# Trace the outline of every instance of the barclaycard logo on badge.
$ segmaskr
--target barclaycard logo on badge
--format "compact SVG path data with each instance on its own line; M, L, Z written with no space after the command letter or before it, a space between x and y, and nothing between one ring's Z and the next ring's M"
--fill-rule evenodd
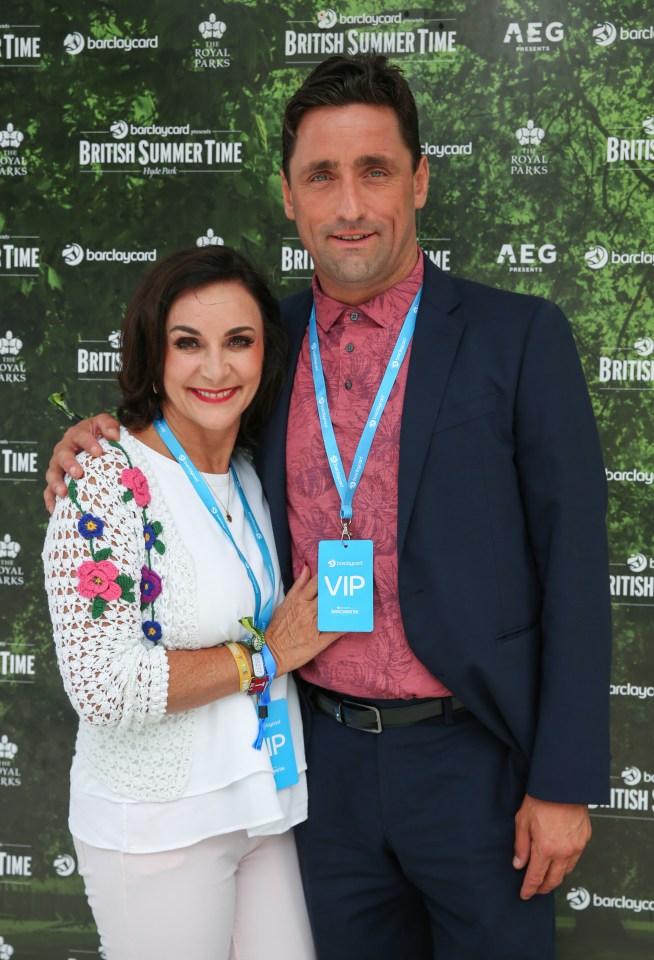
M524 125L514 131L514 136L520 145L525 148L521 153L511 155L511 166L510 171L511 175L530 176L546 175L548 171L548 157L537 149L545 138L545 130L536 124L533 119L529 118Z
M543 272L543 265L549 265L557 261L557 253L555 245L550 243L545 243L538 246L532 243L523 243L519 245L504 243L501 248L496 261L499 265L508 263L509 272L519 272L528 273Z
M633 169L634 162L645 161L654 161L654 115L650 115L641 120L641 128L648 137L624 138L609 136L607 140L606 163L624 164L627 169Z
M294 26L285 30L284 44L285 58L289 59L311 55L349 54L376 52L392 56L437 55L456 53L456 29L433 31L426 18L405 16L403 12L381 13L339 14L331 8L319 10L313 20L297 21L287 21ZM315 24L316 30L296 30L294 25L299 22ZM405 29L405 24L423 24L411 30Z
M113 248L109 250L94 250L82 247L79 243L69 243L62 249L62 257L66 265L74 267L86 262L120 263L124 265L137 262L154 262L157 258L157 250L137 251L124 251Z
M621 41L630 40L641 41L654 39L654 26L650 26L642 28L620 27L619 29L611 22L607 21L596 24L592 29L592 37L595 43L602 47L606 47L610 46L618 39Z
M611 574L609 578L610 584L611 596L621 598L654 598L654 576L651 572L654 568L654 558L648 557L642 553L634 553L628 557L625 564L630 573ZM621 564L611 564L612 568Z
M503 41L506 45L514 42L517 52L546 52L552 50L550 43L560 43L564 37L564 28L561 22L555 21L546 24L539 22L529 22L525 23L515 22L509 23Z
M629 265L633 264L640 265L652 265L654 262L654 252L643 250L633 253L629 253L613 250L609 252L606 247L599 244L585 252L584 257L587 266L593 270L602 270L609 262L613 265Z
M118 329L108 334L107 341L112 350L98 350L95 346L91 348L85 347L78 347L77 354L77 375L85 374L79 379L113 379L113 377L108 378L96 377L87 375L112 374L120 372L122 365L122 359L120 351L121 345L121 334ZM98 344L97 340L80 342Z
M206 135L216 132L230 136L238 135L238 131L192 130L190 124L176 125L149 124L141 125L119 119L112 122L108 128L113 140L83 139L79 141L79 167L87 168L93 165L114 172L122 166L126 173L140 173L149 177L190 172L208 173L239 172L242 161L242 141L212 138ZM100 137L108 131L101 130L93 133Z
M15 542L7 532L0 541L0 585L12 587L23 586L25 581L24 574L22 567L15 562L21 549L21 545L16 541Z
M566 895L566 900L571 909L581 912L591 906L596 908L628 910L636 914L654 911L654 899L631 898L625 895L615 896L605 896L589 892L585 887L574 887Z
M26 63L23 61L35 61L40 62L41 56L41 37L30 35L18 35L14 32L10 33L0 33L0 66L4 66L3 61L19 66L33 66L35 63ZM36 29L23 25L16 25L9 28L14 31Z
M135 50L152 49L157 49L159 45L159 36L149 37L124 37L112 36L101 38L86 36L77 31L72 31L66 35L63 42L64 50L71 56L77 56L85 50L92 51L119 50L126 53L130 53Z

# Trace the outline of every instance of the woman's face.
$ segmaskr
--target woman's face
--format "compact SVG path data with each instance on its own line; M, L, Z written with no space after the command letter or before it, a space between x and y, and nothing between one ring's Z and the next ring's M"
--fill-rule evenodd
M168 315L166 326L167 343L164 364L163 380L166 398L162 406L165 419L183 434L185 430L222 431L235 441L242 414L255 397L261 379L264 350L263 322L258 304L247 290L237 282L217 282L183 292L174 301Z

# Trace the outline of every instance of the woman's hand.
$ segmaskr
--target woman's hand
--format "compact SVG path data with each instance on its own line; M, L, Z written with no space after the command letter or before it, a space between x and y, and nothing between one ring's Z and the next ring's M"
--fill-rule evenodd
M305 566L281 605L276 609L270 624L265 633L267 643L275 659L277 666L277 676L287 673L305 664L341 636L343 632L319 632L317 625L317 602L318 576L310 577L309 567Z
M82 478L84 471L75 456L84 450L93 456L100 456L104 452L98 441L99 437L115 440L119 439L119 424L111 415L104 413L91 418L86 419L68 428L63 437L55 446L46 475L47 486L43 493L46 509L52 514L57 496L64 497L68 494L64 479L65 473L76 479Z

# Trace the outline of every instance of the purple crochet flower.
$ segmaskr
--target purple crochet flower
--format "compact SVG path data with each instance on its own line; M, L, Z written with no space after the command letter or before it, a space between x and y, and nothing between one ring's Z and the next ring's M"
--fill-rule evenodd
M104 528L104 521L97 517L89 513L84 513L78 522L78 532L86 539L94 539L102 536Z
M144 565L141 570L142 576L140 587L141 593L141 603L150 604L156 600L162 591L162 584L161 579L155 571Z
M154 643L158 642L162 635L162 629L160 624L156 621L152 620L142 622L142 629L146 639Z

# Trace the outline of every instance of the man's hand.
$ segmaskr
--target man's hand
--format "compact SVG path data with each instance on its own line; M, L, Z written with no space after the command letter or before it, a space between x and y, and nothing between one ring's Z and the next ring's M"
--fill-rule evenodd
M535 894L547 893L559 886L565 875L572 871L591 836L590 819L587 806L580 804L557 803L538 800L526 795L515 819L515 853L513 865L516 869L522 869L528 864L520 894L522 899L529 899Z
M67 472L71 477L78 479L83 476L83 469L75 458L78 453L85 451L94 456L102 455L103 451L98 442L98 437L117 440L119 436L119 426L116 420L108 414L104 413L89 419L83 420L68 429L59 443L55 446L46 475L47 486L43 494L46 508L51 514L54 509L56 496L65 497L67 492L64 476Z

